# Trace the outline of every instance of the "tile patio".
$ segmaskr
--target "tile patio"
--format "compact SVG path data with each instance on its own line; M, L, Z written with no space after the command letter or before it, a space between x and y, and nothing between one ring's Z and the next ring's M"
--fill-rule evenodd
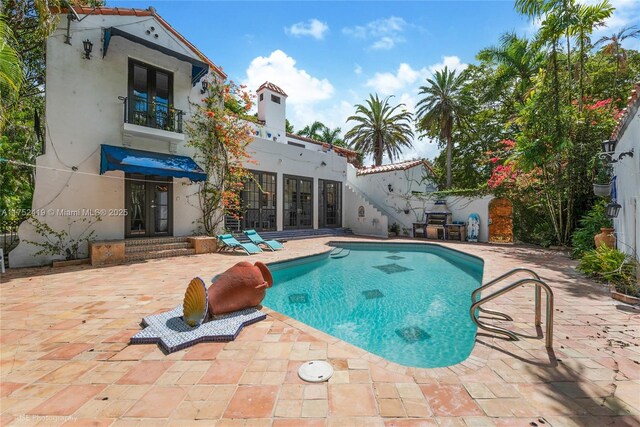
M128 346L128 338L139 331L142 317L173 308L180 303L189 280L195 276L212 277L239 261L275 261L327 251L328 237L287 242L287 250L248 257L238 254L210 254L158 260L104 268L76 267L9 270L0 280L0 425L86 426L248 426L299 427L398 426L640 426L640 309L611 300L604 287L577 274L574 261L559 252L515 246L450 243L443 244L484 258L484 282L517 265L535 269L553 288L556 299L554 350L548 353L541 338L527 338L515 343L479 333L472 355L463 363L446 368L418 369L396 365L266 308L267 320L246 327L233 343L203 343L165 356L156 344ZM514 317L513 326L521 333L537 336L533 320L533 289L524 287L499 299L503 310ZM297 377L297 366L309 359L328 359L337 371L327 384L306 384Z

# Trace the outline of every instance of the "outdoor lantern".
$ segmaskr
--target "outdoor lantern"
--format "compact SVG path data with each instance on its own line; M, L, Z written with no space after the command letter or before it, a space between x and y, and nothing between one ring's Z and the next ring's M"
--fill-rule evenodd
M615 147L617 143L617 140L606 140L601 143L603 152L608 153L612 153L615 151Z
M83 41L84 53L85 60L86 59L90 59L90 55L92 51L92 49L93 43L88 39Z
M393 188L392 184L388 184L388 190L389 192L393 192L394 191Z
M206 92L208 88L208 82L207 80L203 80L201 84L202 85L201 94L207 93Z
M611 202L606 205L606 216L609 218L616 218L621 208L621 205L616 202Z

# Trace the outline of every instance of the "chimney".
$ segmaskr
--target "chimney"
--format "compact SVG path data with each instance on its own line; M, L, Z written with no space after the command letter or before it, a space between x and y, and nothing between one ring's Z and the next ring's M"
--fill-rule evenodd
M265 138L284 143L286 142L286 102L287 94L281 88L270 82L265 82L257 89L258 103L258 119L265 122L265 129L266 133Z

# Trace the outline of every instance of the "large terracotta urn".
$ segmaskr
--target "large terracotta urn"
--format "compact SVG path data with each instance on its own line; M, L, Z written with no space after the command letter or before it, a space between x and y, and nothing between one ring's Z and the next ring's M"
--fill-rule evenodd
M609 248L614 248L616 240L614 233L614 228L608 228L604 227L600 229L600 233L595 235L594 238L596 248L599 248L602 244Z
M261 303L266 294L266 289L272 286L273 282L272 276L267 266L261 262L257 262L253 265L248 262L240 262L218 276L208 290L208 306L210 315L217 315L257 306Z

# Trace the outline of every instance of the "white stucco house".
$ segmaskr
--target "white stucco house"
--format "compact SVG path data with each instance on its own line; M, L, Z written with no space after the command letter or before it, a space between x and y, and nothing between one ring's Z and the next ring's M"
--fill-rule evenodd
M154 245L163 237L173 250L157 256L192 253L184 237L197 234L200 215L196 196L197 182L208 178L194 159L198 156L188 144L185 127L191 116L192 104L201 102L204 81L227 78L225 73L151 8L144 10L137 9L76 7L71 11L62 9L58 26L46 41L45 140L43 151L36 161L35 186L32 206L35 216L54 230L68 230L72 236L80 235L88 223L82 220L99 213L101 220L90 225L96 241L125 241L127 254L139 254L143 241ZM241 194L246 211L240 223L224 225L238 230L253 229L264 232L303 229L350 228L355 234L386 237L388 227L395 222L409 229L414 221L421 220L425 202L412 202L410 214L403 213L408 200L398 197L401 193L427 193L434 190L429 164L422 160L360 170L356 168L358 152L285 132L287 92L273 82L266 82L256 89L258 122L253 125L254 137L247 150L254 161L245 165L254 173L255 182L249 182ZM40 249L27 241L45 241L30 222L23 222L19 230L20 243L9 255L11 268L45 264L60 256L33 255Z
M611 140L617 141L615 145L615 149L611 157L616 160L613 164L613 173L615 177L615 201L621 206L617 217L613 220L617 245L618 249L639 261L640 241L640 81L634 87L628 100L627 106L624 110L611 136Z
M184 130L191 113L191 103L201 101L202 81L226 77L223 71L158 15L154 9L92 8L76 7L73 12L61 11L58 27L47 40L45 102L46 134L44 148L36 163L36 182L32 206L37 218L55 230L70 230L71 235L79 235L87 224L80 220L98 212L102 220L91 225L96 240L113 240L194 235L198 231L197 221L200 214L195 197L196 187L193 183L207 178L194 159L196 153L188 146ZM242 194L248 208L240 229L275 230L299 228L344 227L344 184L348 161L356 161L356 152L285 133L286 93L276 85L267 82L258 88L258 121L255 138L247 150L257 163L248 165L263 189L250 184ZM10 254L10 266L15 267L44 264L51 261L51 255L33 256L38 248L26 241L44 241L28 221L19 228L20 244ZM90 54L84 49L87 44L93 45Z

